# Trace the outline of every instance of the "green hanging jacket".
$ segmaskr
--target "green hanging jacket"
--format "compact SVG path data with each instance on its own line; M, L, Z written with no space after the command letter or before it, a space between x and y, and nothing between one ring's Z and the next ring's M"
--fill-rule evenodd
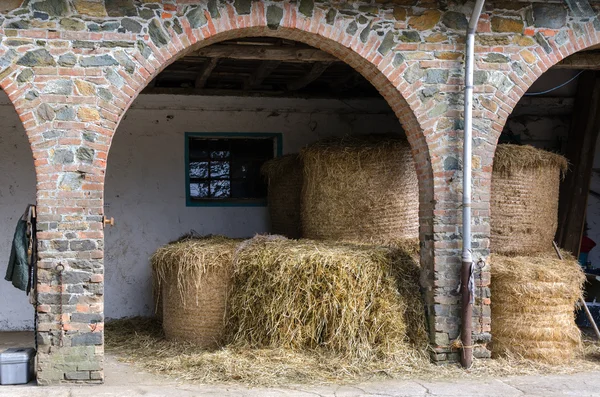
M13 286L23 291L27 291L29 282L28 241L27 230L28 226L27 221L21 217L18 221L13 240L10 257L6 274L5 280L12 281Z

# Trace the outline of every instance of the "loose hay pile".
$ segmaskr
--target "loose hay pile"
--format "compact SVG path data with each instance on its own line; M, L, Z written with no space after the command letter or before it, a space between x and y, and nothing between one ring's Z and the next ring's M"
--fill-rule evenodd
M179 342L165 339L160 323L153 319L137 318L111 321L106 324L105 337L107 355L160 375L174 377L178 382L223 383L242 384L252 386L262 385L267 386L309 384L339 384L395 378L416 379L457 379L501 376L600 371L600 347L597 341L584 340L585 354L567 365L554 366L511 357L492 360L474 360L473 367L467 372L458 365L439 366L430 362L427 354L398 357L390 360L347 360L320 351L296 352L280 349L239 349L225 348L214 351L206 351L188 342Z
M418 218L418 182L410 147L406 141L389 137L385 138L372 136L357 138L353 137L329 139L318 142L302 150L301 155L304 165L304 181L302 199L302 227L304 238L356 241L373 238L388 240L402 238L417 238L419 225Z
M346 358L369 360L389 356L414 349L407 344L413 342L423 347L426 340L424 312L418 288L418 270L409 255L400 256L393 248L330 243L305 240L295 241L275 236L258 236L241 245L236 255L230 302L228 329L235 331L231 338L234 346L256 348L283 348L297 351L317 349L332 352Z
M192 341L205 348L213 348L223 344L224 324L227 301L227 296L232 270L233 254L240 241L218 236L210 236L203 238L184 238L158 249L151 259L155 290L160 292L162 303L162 314L165 333L168 339L175 339L183 341Z
M570 361L577 353L581 346L581 336L574 319L574 305L582 293L582 287L585 277L578 262L572 258L561 261L551 254L541 254L537 256L519 257L510 257L493 254L490 258L491 273L493 351L495 355L511 354L538 361L555 364Z
M526 254L552 250L552 243L558 224L558 199L561 174L566 171L568 164L565 157L528 146L504 144L497 147L493 166L490 207L491 213L490 228L491 226L490 247L493 252L501 254Z
M268 161L261 167L261 173L268 178L268 205L271 223L271 230L273 234L283 235L290 238L301 238L301 195L303 179L302 175L303 173L302 163L298 154L291 154Z

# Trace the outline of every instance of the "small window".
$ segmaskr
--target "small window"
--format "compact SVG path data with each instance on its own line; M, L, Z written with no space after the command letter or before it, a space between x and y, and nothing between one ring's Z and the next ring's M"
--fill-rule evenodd
M186 148L187 204L192 206L197 205L266 205L267 185L260 173L261 166L267 161L281 154L281 134L196 134L188 133L186 137Z

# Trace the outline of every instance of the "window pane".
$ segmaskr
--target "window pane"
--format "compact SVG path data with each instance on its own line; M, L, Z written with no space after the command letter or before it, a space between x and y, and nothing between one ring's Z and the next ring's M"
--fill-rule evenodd
M193 178L208 178L208 169L209 163L207 162L191 162L189 167L190 171L190 177Z
M232 163L232 168L231 177L237 179L242 179L247 177L250 169L249 165L245 163L234 163L233 165Z
M207 198L209 195L208 183L190 183L190 196L193 198Z
M229 177L230 167L230 166L229 162L221 162L215 161L210 163L210 177L213 178L220 178Z
M194 137L189 140L189 163L190 193L192 199L200 200L205 199L219 200L236 199L258 199L265 198L267 193L267 185L265 180L260 174L260 167L268 160L274 158L274 139L269 137L250 138L246 137L232 138L220 138L216 137Z
M211 192L211 197L218 198L228 198L231 196L230 191L230 180L216 180L210 182Z
M230 152L228 151L214 151L212 152L211 153L211 159L226 159L230 157Z

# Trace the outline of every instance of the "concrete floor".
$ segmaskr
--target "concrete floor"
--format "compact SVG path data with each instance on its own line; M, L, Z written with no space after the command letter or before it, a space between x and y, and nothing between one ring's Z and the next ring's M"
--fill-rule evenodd
M34 347L34 332L0 332L0 352L8 348L21 347Z
M292 397L372 397L401 396L412 397L435 396L446 397L471 396L494 397L547 397L570 396L585 397L600 396L600 372L584 373L569 375L548 375L451 381L403 380L394 380L362 383L348 386L304 386L268 388L249 388L233 385L201 385L185 383L169 378L145 372L130 365L119 362L115 357L107 355L105 363L106 384L96 386L76 386L36 387L34 383L21 386L0 386L0 397L83 397L87 396L102 397L133 397L137 396L152 397L232 396L249 397L273 397L277 396ZM0 333L0 350L10 347L26 347L33 344L33 333Z

